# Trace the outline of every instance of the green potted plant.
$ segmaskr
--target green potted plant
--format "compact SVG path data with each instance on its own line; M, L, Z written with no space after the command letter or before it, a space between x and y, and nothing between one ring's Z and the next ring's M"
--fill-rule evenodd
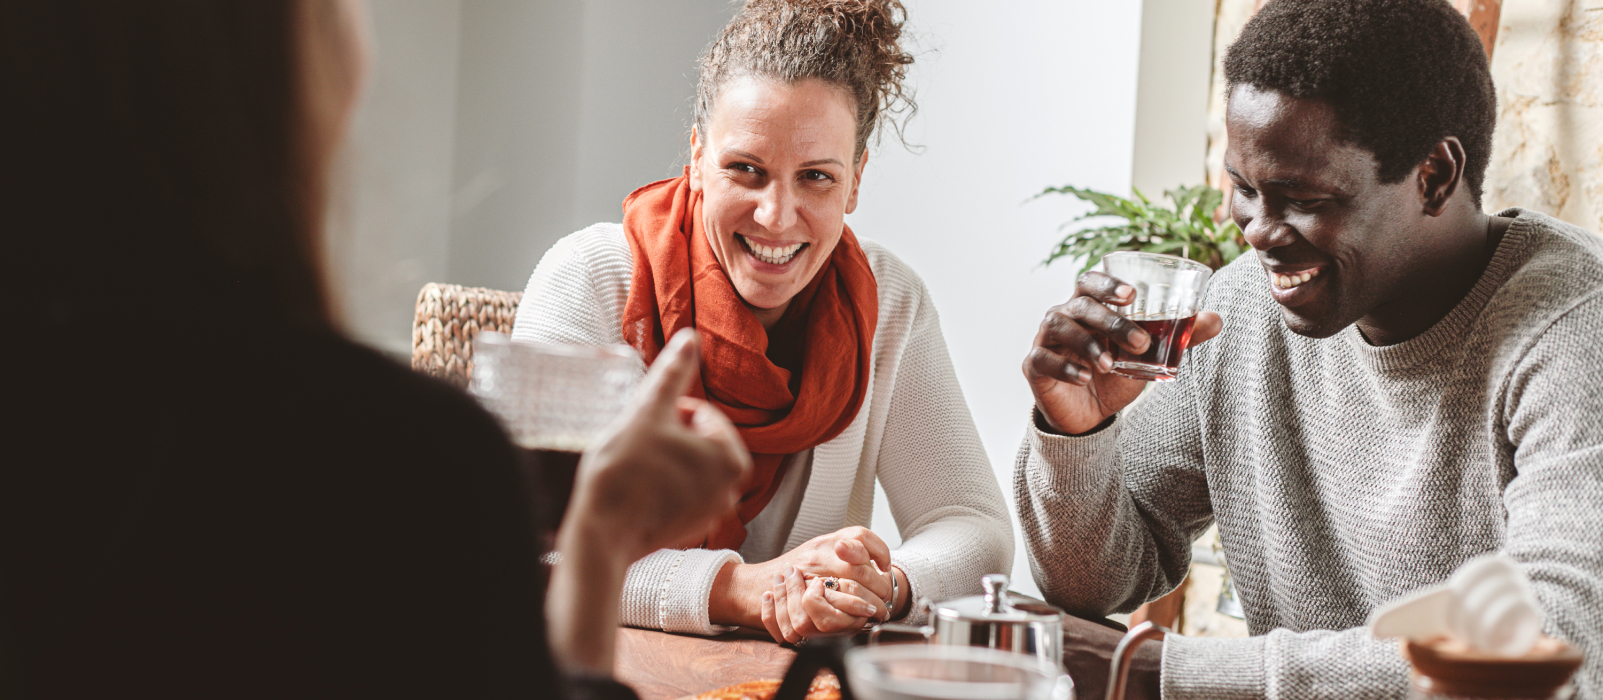
M1177 255L1205 264L1216 270L1233 260L1249 247L1233 221L1216 222L1213 215L1222 202L1223 193L1204 184L1191 187L1180 187L1164 192L1170 206L1153 203L1138 190L1134 190L1135 199L1070 186L1048 187L1030 200L1050 194L1071 195L1094 205L1095 209L1059 226L1060 231L1088 219L1112 218L1116 220L1100 226L1086 225L1071 231L1056 245L1042 264L1047 265L1060 258L1083 259L1081 273L1095 266L1105 254L1120 249Z

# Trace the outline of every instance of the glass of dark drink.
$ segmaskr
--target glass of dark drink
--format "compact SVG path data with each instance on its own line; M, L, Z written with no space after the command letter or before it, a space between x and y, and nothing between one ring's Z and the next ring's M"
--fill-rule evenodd
M484 332L475 339L469 390L501 423L522 453L527 486L543 517L534 524L549 546L567 508L581 454L623 409L644 368L637 353L628 346L576 346L517 342L500 333Z
M1104 272L1136 289L1134 302L1122 307L1115 307L1115 311L1150 334L1151 340L1146 352L1136 354L1110 343L1114 362L1113 372L1131 378L1159 382L1176 380L1183 352L1191 336L1204 292L1212 271L1206 265L1176 256L1139 252L1121 251L1106 255L1102 260Z

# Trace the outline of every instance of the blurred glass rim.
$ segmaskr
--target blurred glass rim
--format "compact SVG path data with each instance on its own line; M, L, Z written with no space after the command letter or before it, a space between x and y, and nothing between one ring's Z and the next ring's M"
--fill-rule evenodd
M584 345L544 343L514 340L504 333L493 331L485 331L480 333L475 341L477 345L523 350L537 354L582 359L613 360L639 360L639 354L633 347L622 344L600 345Z
M912 643L856 647L846 653L846 664L851 681L882 687L894 687L917 694L917 686L928 685L926 693L942 686L949 690L953 685L970 688L972 692L988 687L1048 684L1057 682L1057 674L1048 673L1041 665L1040 659L1032 655L975 646ZM943 669L948 677L962 664L975 664L975 670L990 669L989 678L967 680L952 678L921 678L887 671L881 664L895 665L899 662L936 662L930 668Z
M1195 271L1211 275L1214 270L1206 265L1186 258L1165 254L1136 251L1116 251L1104 255L1102 259L1103 269L1107 270L1107 262L1112 258L1116 262L1120 260L1139 260L1180 270Z

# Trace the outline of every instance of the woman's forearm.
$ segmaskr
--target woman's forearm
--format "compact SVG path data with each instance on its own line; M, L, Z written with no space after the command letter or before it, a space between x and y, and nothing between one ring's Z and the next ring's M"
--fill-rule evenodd
M760 568L729 561L722 567L713 582L708 602L709 619L711 624L748 627L762 629L760 611L748 603L752 600L760 600L761 592L771 587L771 582L759 580L751 576Z
M891 565L891 572L896 584L895 593L897 599L889 603L891 611L889 618L893 620L898 620L906 617L910 613L912 603L911 586L905 574L899 566Z

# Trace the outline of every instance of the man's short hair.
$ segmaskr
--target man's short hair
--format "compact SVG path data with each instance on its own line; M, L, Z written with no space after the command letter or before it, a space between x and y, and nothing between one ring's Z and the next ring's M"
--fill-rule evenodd
M1496 116L1496 99L1484 47L1467 20L1445 0L1271 0L1248 22L1237 40L1229 47L1224 66L1228 89L1245 84L1331 104L1348 140L1373 153L1379 162L1379 181L1392 184L1405 178L1445 136L1457 136L1466 152L1464 179L1478 205L1489 159Z

